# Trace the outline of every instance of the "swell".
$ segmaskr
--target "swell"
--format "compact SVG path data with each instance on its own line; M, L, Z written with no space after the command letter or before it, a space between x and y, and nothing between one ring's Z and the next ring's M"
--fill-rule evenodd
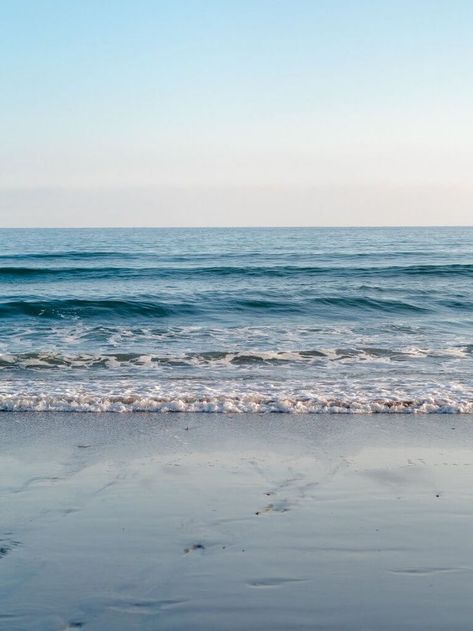
M151 267L95 266L74 266L52 267L26 266L0 266L0 280L23 278L44 278L65 280L69 279L120 278L149 278L153 279L174 278L179 279L232 277L237 278L280 278L304 276L308 277L327 276L352 278L353 277L379 277L390 278L400 276L468 277L473 276L473 264L429 264L429 265L352 267L348 266L309 266L287 265L253 266L206 266L180 267L158 266ZM124 257L115 253L92 254L88 253L77 253L77 258ZM57 255L41 255L45 258L55 259ZM74 255L66 258L75 259ZM35 259L40 255L34 255Z
M18 316L38 317L54 319L72 316L86 317L103 316L111 317L116 316L137 316L157 318L169 317L178 312L182 314L192 314L195 310L191 304L184 303L168 304L150 300L123 300L111 298L95 299L71 299L19 300L8 301L0 304L0 317L7 318L14 318Z
M0 254L0 260L22 260L29 261L42 260L51 261L68 259L75 260L92 259L97 258L101 259L112 258L134 258L135 254L118 251L105 251L97 250L93 251L79 250L68 250L70 251L47 252L15 253Z
M292 299L281 299L270 297L238 297L236 293L204 292L193 297L192 302L172 302L159 300L146 296L129 299L110 298L92 299L71 298L6 300L0 304L0 318L26 317L52 319L75 317L83 318L104 317L111 318L122 317L162 318L180 316L188 316L204 313L216 314L221 313L225 316L233 312L248 313L264 313L278 315L288 314L297 315L327 315L329 307L340 313L357 311L379 313L422 313L430 311L425 307L401 300L385 299L377 299L361 296L296 297Z

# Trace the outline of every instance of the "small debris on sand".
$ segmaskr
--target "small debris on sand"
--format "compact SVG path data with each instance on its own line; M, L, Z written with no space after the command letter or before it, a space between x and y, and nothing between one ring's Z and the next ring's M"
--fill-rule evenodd
M200 544L194 544L191 546L184 549L184 553L187 554L193 551L198 550L204 550L205 548L205 546L204 545L199 543Z

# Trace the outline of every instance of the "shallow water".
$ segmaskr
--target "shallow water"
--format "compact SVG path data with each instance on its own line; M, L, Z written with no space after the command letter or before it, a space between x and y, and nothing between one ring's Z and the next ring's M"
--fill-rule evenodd
M473 228L267 229L172 229L0 230L0 410L19 410L266 412L473 412Z

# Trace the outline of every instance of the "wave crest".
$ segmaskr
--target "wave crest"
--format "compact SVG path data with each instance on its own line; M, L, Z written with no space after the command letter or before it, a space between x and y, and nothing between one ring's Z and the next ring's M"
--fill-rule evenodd
M314 397L308 398L271 397L262 393L237 396L192 396L168 397L138 394L114 395L102 395L84 393L68 394L33 394L25 392L14 394L0 394L0 411L35 412L110 412L121 413L142 412L165 413L226 413L241 414L245 413L334 414L423 414L439 413L448 414L473 413L473 400L454 400L438 398L398 399L380 398L364 400Z
M0 369L31 369L90 368L97 367L108 368L159 367L163 366L176 367L213 366L217 367L232 366L253 366L297 364L319 364L324 361L335 362L405 361L411 358L470 359L473 351L473 347L465 346L448 348L424 349L413 347L398 349L371 347L347 348L330 348L294 350L238 350L189 352L175 355L132 352L94 353L65 353L48 351L0 354Z

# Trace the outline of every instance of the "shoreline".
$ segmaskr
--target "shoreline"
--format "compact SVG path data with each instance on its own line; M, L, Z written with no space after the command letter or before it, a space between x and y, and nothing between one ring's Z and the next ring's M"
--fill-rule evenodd
M473 610L469 586L473 569L473 440L473 415L422 415L150 414L3 412L0 417L1 494L3 513L0 547L0 630L104 629L264 629L470 629Z

